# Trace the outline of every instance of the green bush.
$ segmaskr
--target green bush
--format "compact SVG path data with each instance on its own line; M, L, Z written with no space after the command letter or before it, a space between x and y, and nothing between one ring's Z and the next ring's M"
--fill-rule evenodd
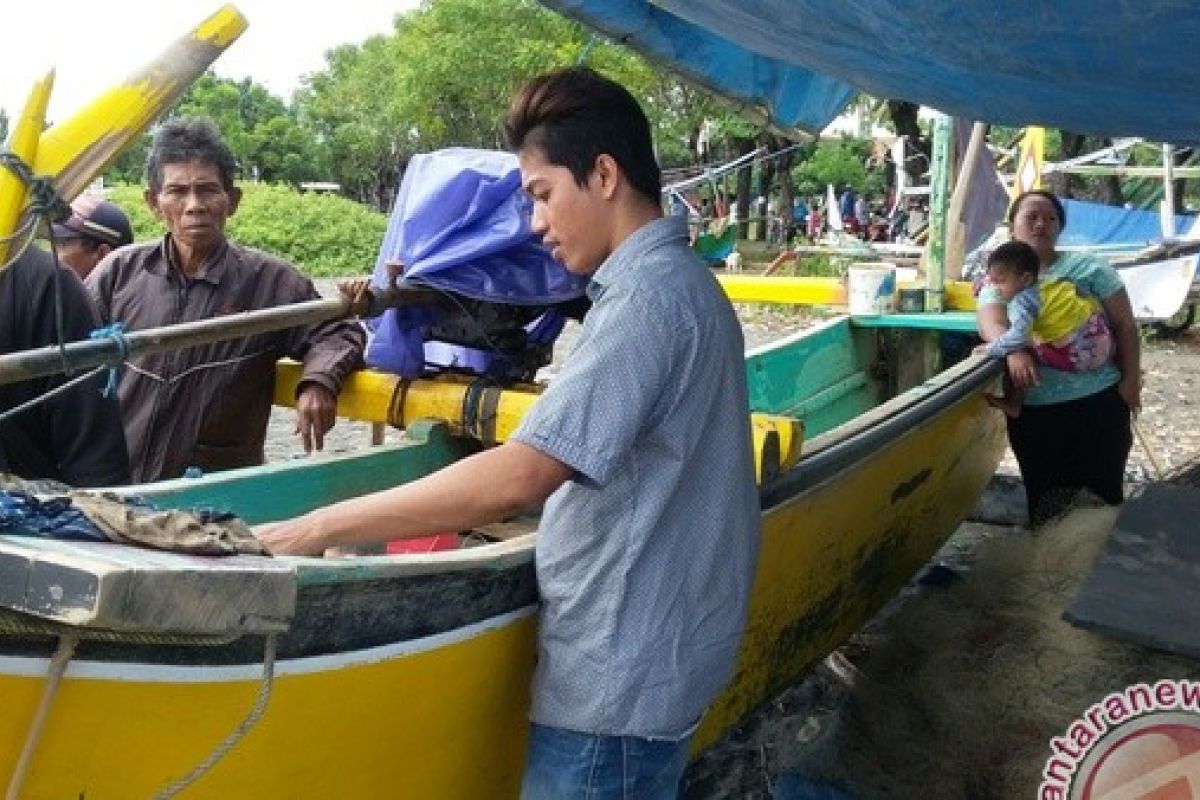
M312 278L369 274L372 269L387 226L387 217L366 206L337 196L301 192L282 185L244 184L242 201L238 211L228 222L227 233L231 239L241 244L266 251L289 261ZM161 237L166 230L145 206L141 186L115 186L109 196L129 214L137 241Z

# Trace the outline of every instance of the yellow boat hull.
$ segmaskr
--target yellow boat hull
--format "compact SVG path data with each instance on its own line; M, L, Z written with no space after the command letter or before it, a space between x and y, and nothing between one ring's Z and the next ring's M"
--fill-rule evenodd
M531 608L453 632L388 648L281 662L267 711L227 756L188 790L187 797L324 798L328 797L501 798L517 795L524 750L529 681L533 670L535 621ZM948 406L840 465L838 450L876 426L903 423L904 408L891 403L810 442L798 469L817 470L800 492L767 503L764 511L762 549L748 627L734 678L706 716L694 742L699 752L843 642L921 566L970 510L994 469L1005 445L1003 419L985 404L982 382ZM259 685L256 668L186 668L73 661L52 708L22 796L29 798L120 798L152 796L198 764L247 715ZM0 665L0 783L15 763L44 683L48 659L8 655ZM529 552L532 535L508 544ZM350 562L325 568L350 572L357 567Z

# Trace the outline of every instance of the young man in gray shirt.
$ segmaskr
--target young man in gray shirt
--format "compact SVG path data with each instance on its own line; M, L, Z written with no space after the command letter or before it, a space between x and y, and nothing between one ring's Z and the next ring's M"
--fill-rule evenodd
M325 508L293 521L259 528L260 536L275 553L319 554L327 548L472 527L546 501L535 548L541 600L530 747L523 798L676 797L692 733L706 707L730 677L743 630L758 551L759 507L753 473L742 336L737 318L715 279L690 250L685 221L661 214L660 181L647 119L627 90L586 68L573 68L537 77L519 92L506 119L506 132L520 159L523 186L534 200L533 227L569 271L590 277L588 293L593 304L571 356L510 441L413 483Z

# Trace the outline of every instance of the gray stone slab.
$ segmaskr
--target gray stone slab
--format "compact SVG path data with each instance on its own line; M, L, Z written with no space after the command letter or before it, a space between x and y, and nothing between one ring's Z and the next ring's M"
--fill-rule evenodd
M1063 616L1073 624L1145 646L1200 658L1200 489L1172 484L1149 484L1142 493L1124 504L1111 534L1094 567Z
M207 557L167 553L106 543L76 543L24 537L0 536L0 607L65 624L126 632L210 635L260 633L287 630L295 610L297 585L294 569L285 561L255 556Z

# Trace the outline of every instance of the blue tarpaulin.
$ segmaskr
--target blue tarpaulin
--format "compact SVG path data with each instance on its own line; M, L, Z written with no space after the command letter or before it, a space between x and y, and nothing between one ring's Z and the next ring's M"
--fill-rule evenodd
M817 132L832 120L856 91L928 105L952 115L1010 125L1040 124L1092 135L1135 136L1176 143L1200 143L1200 94L1192 48L1200 38L1200 8L1191 0L1158 0L1152 3L1096 3L1088 0L1024 3L987 0L643 0L541 0L547 5L600 31L739 103L758 110L780 125Z
M530 227L531 200L521 188L517 156L506 152L460 148L453 148L414 156L404 171L404 176L376 264L375 280L383 281L386 261L398 261L404 265L403 280L411 284L435 287L476 299L531 305L562 302L582 295L587 280L566 271L550 254Z
M1081 201L1064 199L1067 223L1059 240L1059 244L1069 246L1100 245L1121 245L1142 246L1163 240L1159 212L1135 209L1128 209ZM1176 215L1175 222L1176 236L1189 232L1197 219L1191 215Z
M414 156L408 163L376 264L373 281L382 286L388 279L387 262L403 264L402 284L435 288L447 294L480 301L527 306L549 306L583 296L587 279L570 273L554 259L530 226L531 199L521 188L517 156L497 151L455 148ZM477 372L489 372L494 354L440 343L426 335L444 312L428 305L389 310L368 325L372 332L365 355L367 365L409 377L421 376L428 365L457 367ZM562 319L553 311L526 327L530 343L541 344L552 341L562 329Z

